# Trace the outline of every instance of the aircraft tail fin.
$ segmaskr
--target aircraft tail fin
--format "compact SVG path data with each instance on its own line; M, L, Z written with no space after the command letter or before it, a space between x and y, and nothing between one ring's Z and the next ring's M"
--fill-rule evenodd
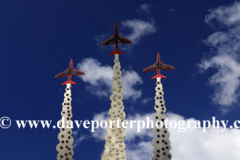
M152 77L152 79L161 78L166 78L166 76L159 74L155 75L157 76Z
M124 55L124 53L116 49L117 50L115 50L109 55L111 56L117 54Z
M68 84L68 83L73 84L75 85L76 83L70 80L67 81L62 84L62 86Z

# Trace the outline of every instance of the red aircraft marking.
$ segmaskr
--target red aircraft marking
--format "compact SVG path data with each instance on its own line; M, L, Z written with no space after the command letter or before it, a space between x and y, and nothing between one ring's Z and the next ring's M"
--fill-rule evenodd
M85 75L85 73L81 71L77 70L73 68L73 60L71 59L69 64L69 68L66 70L56 75L55 78L58 78L68 76L68 80L61 85L65 85L69 83L72 84L76 84L75 82L71 81L71 77L77 75Z
M117 27L117 23L115 22L114 28L114 32L113 36L106 40L102 43L102 46L106 45L115 44L115 51L114 51L109 55L111 56L115 54L119 54L124 55L124 53L118 50L118 43L131 43L131 40L128 39L119 35Z
M152 70L157 70L157 75L153 77L152 78L152 79L161 78L166 78L166 76L160 74L160 71L163 70L172 70L176 69L172 66L165 64L160 61L160 56L158 52L157 57L157 59L155 63L155 64L152 65L144 69L143 72L154 71Z

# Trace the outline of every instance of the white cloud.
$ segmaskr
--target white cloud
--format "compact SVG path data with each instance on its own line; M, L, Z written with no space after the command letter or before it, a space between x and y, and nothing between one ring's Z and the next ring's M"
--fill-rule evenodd
M107 136L107 129L99 128L97 129L96 130L96 131L92 133L92 137L93 137L97 140L99 140L104 141L105 139L106 134ZM109 113L107 112L103 112L96 114L93 116L93 120L98 120L96 121L100 122L104 120L107 121L110 117Z
M106 47L105 45L103 48L102 43L103 42L112 36L111 34L101 33L103 34L96 35L94 38L94 39L96 43L97 48L98 47L100 51L105 51L111 48L112 52L114 50L115 46L116 45L109 45ZM109 54L111 53L110 51Z
M147 36L147 35L155 33L157 29L156 30L155 22L153 18L152 18L148 21L146 21L138 19L126 20L121 22L124 28L123 29L129 28L131 31L131 33L129 34L123 34L121 33L119 34L131 40L132 43L130 44L123 44L125 45L119 44L119 49L124 51L128 51L131 52L134 46L138 44L143 37ZM97 42L97 46L100 46L102 42L111 37L106 35L108 34L103 33L103 34L98 35L93 39ZM149 13L152 6L153 5L144 4L143 3L137 11L140 13ZM110 45L111 47L109 48L113 48L114 46L115 45ZM120 28L118 23L118 29ZM100 47L103 48L108 48L106 47ZM120 30L117 31L120 32Z
M143 142L133 143L134 142L130 143L126 143L126 156L128 160L147 160L152 159L153 155L154 146L153 146L151 141L141 141Z
M205 22L209 24L213 25L214 20L215 20L223 24L223 25L230 26L234 25L239 24L240 20L240 2L236 2L231 5L227 6L221 6L217 8L214 9L210 9L210 14L205 17Z
M76 149L76 147L80 145L82 141L88 139L88 137L84 135L82 135L78 138L73 137L75 138L74 139L73 148Z
M156 31L155 21L153 19L150 21L145 21L137 19L132 19L134 20L127 20L122 22L122 25L131 29L132 31L132 33L125 36L131 40L133 45L139 44L138 43L142 38L143 37L147 35L155 33Z
M127 50L130 51L132 50L134 46L138 44L141 40L144 37L150 34L152 34L156 32L156 28L154 19L152 19L149 21L145 21L138 19L132 19L134 20L129 20L123 21L121 22L124 28L124 29L129 28L131 31L131 33L125 35L121 33L119 34L131 40L131 42L133 43L129 44L120 45L119 49L125 51ZM98 35L94 38L97 43L98 46L100 46L102 42L108 38L110 38L105 35L107 34L100 34L102 35ZM114 47L113 45L110 46ZM118 27L119 29L119 26Z
M168 12L173 13L177 11L178 10L174 8L170 8L172 9L168 10Z
M211 97L215 104L220 104L223 112L227 112L230 106L238 101L239 95L238 91L240 82L239 77L240 79L240 65L239 61L240 57L239 53L240 51L240 34L239 29L240 31L240 25L238 25L240 18L239 13L240 3L236 2L233 5L225 7L222 6L216 9L212 9L210 14L206 16L206 22L209 23L214 20L223 23L227 29L226 31L219 31L215 32L208 37L204 42L204 43L213 48L214 55L210 57L202 59L201 63L198 65L203 72L211 68L216 68L217 72L209 78L209 84L215 88L215 93ZM228 27L231 26L231 28Z
M216 159L220 160L229 159L236 160L240 158L240 154L238 151L240 148L240 143L239 145L240 140L239 136L237 136L240 132L238 129L227 129L223 132L219 131L224 128L216 129L210 128L206 132L202 132L202 129L189 128L184 132L179 132L175 129L169 128L170 135L171 147L172 147L171 152L173 156L173 160L189 159L200 160L209 160ZM190 119L184 119L182 116L171 113L166 115L169 120L184 120L187 124L186 120L196 120L192 118Z
M184 159L191 160L189 159L200 160L210 160L214 159L223 160L227 159L236 160L240 159L240 138L238 135L240 134L240 130L236 129L227 129L223 132L219 131L224 128L217 129L209 128L206 132L202 132L202 129L188 128L187 129L185 125L186 131L184 132L179 132L177 127L176 129L169 128L170 136L171 150L170 152L173 156L172 160L180 160ZM124 140L126 144L126 151L128 160L150 160L153 156L153 151L154 147L152 144L152 140L154 136L152 129L143 129L142 132L136 132L136 126L133 130L126 129L126 136ZM144 115L135 114L133 115L128 115L127 120L146 120L146 117L148 117L152 120L153 113L148 113ZM93 133L93 137L97 140L105 141L104 137L108 134L106 129L97 129L95 133ZM187 120L195 120L194 118L186 119L178 114L170 113L166 115L168 120L173 120L177 121L182 120L187 124ZM106 120L110 117L107 112L103 112L93 117L101 121L102 120ZM141 138L141 141L136 141L136 138ZM142 138L145 137L145 139Z
M239 82L240 74L240 64L232 57L228 55L217 55L208 60L203 60L199 66L201 69L206 70L210 68L210 67L217 68L218 72L213 75L209 80L210 84L214 86L215 88L215 92L213 96L212 95L212 100L216 103L224 106L228 106L236 102L237 102L237 98L239 97L239 93L237 91L239 88L240 80ZM227 111L227 107L222 107L223 111Z
M142 84L142 79L138 74L138 73L132 70L123 70L123 74L122 78L123 86L124 91L123 96L125 99L129 99L130 97L135 100L136 99L140 97L141 97L142 93L142 92L143 91L134 89L134 86L138 84Z
M87 74L83 76L78 76L85 82L87 82L91 85L86 88L86 89L99 97L109 97L112 93L111 89L112 85L113 69L108 65L103 65L98 61L95 59L91 58L87 58L82 61L82 62L77 64L77 69L84 71ZM142 84L142 79L135 71L131 70L122 70L122 79L124 92L123 94L123 98L126 99L132 98L134 100L140 97L142 94L141 90L134 89L137 85Z
M152 5L148 4L143 4L139 6L139 9L135 10L139 13L144 13L149 14L150 12L151 7L152 9Z
M96 45L100 48L101 46L101 48L105 48L106 47L102 47L102 42L106 40L106 39L110 37L110 34L108 34L102 33L102 34L95 36L94 39L96 41Z
M150 102L150 101L154 99L152 98L145 98L141 100L142 105L143 104L146 104Z

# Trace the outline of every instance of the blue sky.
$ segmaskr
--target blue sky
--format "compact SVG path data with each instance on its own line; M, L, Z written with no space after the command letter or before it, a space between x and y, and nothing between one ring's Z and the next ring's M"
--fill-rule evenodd
M157 73L153 72L143 73L142 70L155 62L157 53L160 53L162 62L174 66L175 70L160 72L168 78L162 81L168 115L169 119L179 119L186 120L190 118L198 120L211 120L212 116L219 120L228 120L230 124L239 119L240 106L239 108L240 48L239 42L240 38L240 2L231 0L205 1L164 1L108 1L0 1L0 52L2 56L0 62L2 71L1 96L1 116L9 116L13 122L12 126L8 129L0 131L1 138L0 149L3 153L12 153L10 154L2 154L2 159L33 159L37 160L48 159L56 159L57 153L56 148L59 129L29 129L18 129L15 120L52 120L55 124L61 117L62 104L65 87L60 86L67 78L54 79L55 75L67 68L69 61L73 59L74 67L85 72L85 76L72 78L78 84L72 87L72 94L73 120L108 119L108 112L110 104L112 69L114 57L109 56L113 50L112 46L101 46L101 42L113 34L114 21L117 21L120 34L132 40L132 44L119 45L119 49L126 54L120 57L121 67L123 72L124 102L127 119L141 119L154 113L155 81L150 79ZM223 133L210 129L206 134L192 129L187 132L180 133L175 130L170 130L171 152L174 160L187 159L203 160L217 159L221 160L227 158L235 160L240 158L239 149L239 129L228 129ZM74 159L100 160L105 144L104 138L105 132L100 129L93 133L86 129L82 128L80 130L74 129L75 147ZM151 143L153 136L152 130L145 129L141 134L131 130L127 131L126 142L127 146L126 151L129 160L143 160L151 159L153 154Z

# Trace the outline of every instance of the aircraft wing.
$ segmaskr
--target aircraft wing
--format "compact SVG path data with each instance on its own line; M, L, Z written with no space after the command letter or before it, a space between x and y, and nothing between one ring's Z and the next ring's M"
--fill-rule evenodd
M162 63L161 66L161 68L159 69L164 70L173 70L174 68L175 67L165 64Z
M115 38L113 36L111 37L103 42L102 41L102 46L107 45L114 44L115 43L114 40Z
M64 77L69 75L69 70L66 70L56 75L55 78L57 78Z
M119 38L120 42L118 43L131 43L131 40L128 39L119 35Z
M144 69L143 72L154 71L152 70L157 70L157 64L153 64L155 65L152 65Z
M81 71L74 69L72 71L72 75L85 75L85 73Z

